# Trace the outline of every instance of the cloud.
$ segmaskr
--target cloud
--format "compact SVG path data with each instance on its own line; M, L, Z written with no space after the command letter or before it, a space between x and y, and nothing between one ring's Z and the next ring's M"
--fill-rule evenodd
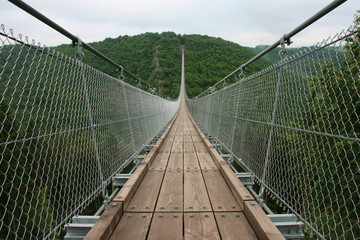
M85 42L99 41L109 37L116 37L120 35L133 35L151 31L155 32L172 31L182 34L191 33L205 34L226 39L247 46L253 46L263 44L271 44L277 40L284 34L290 31L329 3L329 0L267 0L221 0L151 0L80 0L76 1L70 0L29 0L25 1L75 35L80 36ZM12 27L16 32L33 37L47 45L56 45L62 43L71 43L67 39L21 10L7 1L0 1L0 23L4 23L8 28ZM294 46L310 45L346 28L351 25L355 11L358 7L355 0L349 0L294 38Z

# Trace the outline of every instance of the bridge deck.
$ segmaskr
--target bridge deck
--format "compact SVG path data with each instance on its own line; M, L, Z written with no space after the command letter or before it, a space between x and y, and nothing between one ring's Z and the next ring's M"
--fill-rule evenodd
M251 195L195 124L188 113L184 97L184 68L182 69L182 93L180 109L176 117L172 123L107 208L85 239L157 239L180 239L285 239L262 210Z

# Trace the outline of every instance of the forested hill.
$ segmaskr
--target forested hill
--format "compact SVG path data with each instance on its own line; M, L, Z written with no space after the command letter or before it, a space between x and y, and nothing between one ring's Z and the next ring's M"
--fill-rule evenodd
M134 36L120 36L116 38L107 38L100 42L95 42L89 44L130 71L165 95L176 98L179 92L180 68L181 59L180 48L182 44L186 45L186 52L185 71L188 88L188 93L190 96L196 96L227 75L235 69L255 55L255 53L250 49L228 41L218 38L200 35L179 35L172 32L166 32L162 33L147 33ZM106 63L89 52L84 51L85 55L84 61L90 65L113 76L118 76L119 74L114 67ZM271 63L266 60L261 60L256 62L246 69L247 73L252 73L264 68ZM76 50L70 46L66 45L62 45L55 48L66 54L73 56ZM130 82L130 76L125 80Z

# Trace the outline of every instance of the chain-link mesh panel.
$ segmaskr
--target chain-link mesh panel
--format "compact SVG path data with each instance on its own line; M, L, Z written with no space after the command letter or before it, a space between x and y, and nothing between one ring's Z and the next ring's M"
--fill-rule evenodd
M104 191L104 187L110 182L112 176L148 142L152 139L175 114L180 102L169 101L136 88L96 70L74 59L63 55L48 48L37 46L11 34L7 34L3 25L0 36L0 151L1 155L0 170L0 239L39 239L56 237L57 231L71 216L80 212L97 196Z
M360 193L359 189L360 175L360 44L359 26L355 26L329 39L294 56L288 57L261 72L240 80L235 84L198 99L188 100L188 107L194 119L209 133L228 148L244 165L246 169L254 173L259 184L264 187L267 194L278 199L281 205L294 213L306 223L308 229L319 238L334 239L360 239Z

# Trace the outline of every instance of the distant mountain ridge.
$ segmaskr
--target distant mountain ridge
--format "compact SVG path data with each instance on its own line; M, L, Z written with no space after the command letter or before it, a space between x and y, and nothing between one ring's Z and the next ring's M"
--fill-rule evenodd
M243 47L235 43L218 38L202 35L182 35L171 32L164 32L162 33L146 33L133 36L120 36L116 38L108 38L99 42L88 43L93 47L119 64L164 94L172 98L176 98L179 92L180 70L180 45L186 45L185 60L185 70L188 93L191 97L199 94L220 80L242 64L253 57L258 48L254 49ZM102 71L115 77L119 75L116 69L92 54L84 50L85 56L84 61L88 64ZM251 65L246 70L248 74L258 71L270 65L271 62L265 59L261 59ZM72 57L77 50L68 45L61 45L54 48ZM136 86L137 83L129 78L125 79ZM229 83L236 81L236 79L230 79Z

